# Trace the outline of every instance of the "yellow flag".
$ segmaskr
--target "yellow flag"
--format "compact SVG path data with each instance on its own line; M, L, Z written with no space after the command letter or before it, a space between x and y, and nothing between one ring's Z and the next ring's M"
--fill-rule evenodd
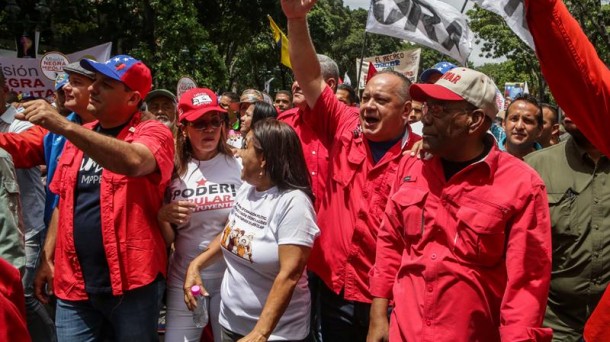
M292 69L290 61L288 48L289 42L287 37L281 30L270 16L268 14L268 20L269 18L271 28L273 32L274 37L274 41L276 42L279 47L281 51L281 63L291 69Z

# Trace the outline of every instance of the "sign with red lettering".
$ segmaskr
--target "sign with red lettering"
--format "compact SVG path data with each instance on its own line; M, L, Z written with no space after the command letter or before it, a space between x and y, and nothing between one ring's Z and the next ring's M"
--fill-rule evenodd
M54 76L59 72L63 72L63 66L72 62L76 62L83 58L88 58L100 61L105 61L110 58L111 47L111 43L107 43L66 55L57 52L53 52L46 54L41 58L23 58L0 56L0 71L4 74L9 91L13 91L17 93L27 93L34 97L51 99L54 94Z

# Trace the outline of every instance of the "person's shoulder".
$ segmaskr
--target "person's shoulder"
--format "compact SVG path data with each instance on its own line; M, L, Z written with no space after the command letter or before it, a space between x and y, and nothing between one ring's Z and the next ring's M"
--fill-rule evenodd
M496 170L496 176L506 178L506 180L514 184L521 183L528 183L535 186L544 186L544 183L539 174L533 167L522 160L513 156L506 152L495 150L498 155L498 166Z
M289 109L280 113L277 118L278 122L279 121L285 122L289 124L295 120L298 116L299 108L295 107L290 109Z
M567 140L559 143L533 152L525 156L524 160L526 163L531 165L539 163L550 158L556 158L556 157L564 154L565 149Z

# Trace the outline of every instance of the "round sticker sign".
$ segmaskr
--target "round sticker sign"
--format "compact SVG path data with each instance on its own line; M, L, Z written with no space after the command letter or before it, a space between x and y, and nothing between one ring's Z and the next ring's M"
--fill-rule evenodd
M66 56L58 52L49 52L44 55L41 60L40 65L42 71L45 76L46 77L51 80L56 80L57 74L63 72L63 67L69 63L69 62Z
M197 86L194 80L189 77L184 76L178 81L176 94L178 99L182 96L183 92L184 93L190 89L197 87Z

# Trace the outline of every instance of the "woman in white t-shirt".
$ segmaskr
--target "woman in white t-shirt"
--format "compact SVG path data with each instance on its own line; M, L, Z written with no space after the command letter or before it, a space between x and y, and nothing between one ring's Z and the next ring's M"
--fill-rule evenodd
M166 331L165 341L199 341L203 329L195 326L192 313L185 304L183 287L186 270L191 260L209 247L211 241L215 239L225 226L230 211L234 204L235 197L242 183L240 178L241 164L234 157L226 142L226 133L228 123L226 111L218 106L216 97L210 89L196 88L188 91L181 96L178 106L180 115L181 131L178 138L176 174L168 189L168 204L162 207L158 215L167 241L175 244L175 250L170 259L168 274ZM208 310L215 341L221 341L221 332L219 323L220 299L220 287L226 266L222 259L218 258L199 274L205 283L209 301Z
M242 338L246 341L303 341L309 336L310 299L305 266L315 239L319 233L312 204L313 196L300 141L293 129L286 124L273 119L264 119L254 124L246 139L246 148L239 152L243 163L242 178L245 182L238 193L225 228L212 244L221 248L227 267L221 289L221 306L220 323L222 327L223 341L236 341ZM190 263L185 282L185 288L201 283L198 270L208 268L214 257L215 249L210 248ZM196 302L190 294L185 293L185 300L190 307Z

